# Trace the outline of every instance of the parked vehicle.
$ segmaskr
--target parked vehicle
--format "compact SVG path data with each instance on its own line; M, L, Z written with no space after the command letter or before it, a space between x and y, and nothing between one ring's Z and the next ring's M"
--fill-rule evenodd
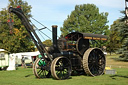
M2 69L6 70L9 65L9 55L8 51L4 50L5 49L0 49L0 69Z

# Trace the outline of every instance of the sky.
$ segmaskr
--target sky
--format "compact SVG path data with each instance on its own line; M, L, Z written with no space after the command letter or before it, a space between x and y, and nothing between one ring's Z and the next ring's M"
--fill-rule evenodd
M70 15L70 14L74 9L76 5L87 4L95 4L99 9L100 13L103 12L107 12L109 13L108 18L109 23L107 23L109 26L113 24L113 20L114 21L117 19L121 18L123 15L119 12L125 9L125 0L24 0L22 1L27 1L29 6L30 4L32 7L31 13L33 17L34 18L43 24L50 29L51 29L52 24L53 25L58 25L58 29L63 26L63 23L66 18L67 20L67 16ZM9 0L0 0L0 10L1 12L2 8L6 8L9 2L7 1ZM38 24L32 20L35 25L39 28L41 28L41 26L37 25ZM58 35L62 34L61 33L59 29L58 31ZM52 35L50 34L49 34L50 36ZM48 35L47 31L46 32Z

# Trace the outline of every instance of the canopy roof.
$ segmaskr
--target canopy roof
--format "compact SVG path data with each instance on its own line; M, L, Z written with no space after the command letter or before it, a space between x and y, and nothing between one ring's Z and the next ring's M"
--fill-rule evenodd
M75 41L79 39L80 37L84 37L82 38L86 39L99 40L107 40L107 36L99 34L95 34L87 33L73 32L65 36L66 39L71 40L75 40Z
M3 49L0 49L0 52L9 52Z
M0 49L0 51L6 51L4 49Z

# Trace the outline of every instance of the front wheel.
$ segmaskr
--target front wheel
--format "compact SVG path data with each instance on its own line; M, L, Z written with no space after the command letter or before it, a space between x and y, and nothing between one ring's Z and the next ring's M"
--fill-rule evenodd
M71 63L69 59L65 57L59 57L55 58L52 62L51 67L51 73L53 77L54 78L59 80L63 80L69 78L70 74L71 76L72 68Z
M50 62L49 61L45 61L45 60L41 58L37 58L35 62L34 61L33 70L34 75L38 78L46 78L50 77L51 73L50 72Z

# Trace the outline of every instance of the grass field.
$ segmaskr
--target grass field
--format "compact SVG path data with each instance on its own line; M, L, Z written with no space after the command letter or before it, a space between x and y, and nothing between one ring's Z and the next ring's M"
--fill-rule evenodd
M107 66L111 66L115 68L128 68L128 62L120 61L119 61L118 57L119 59L119 55L113 54L114 55L109 56L111 55L107 55L106 58L106 64Z
M32 68L25 68L27 69L19 67L18 70L12 71L0 71L0 85L128 85L128 68L126 67L118 68L119 64L121 66L126 65L124 66L128 65L128 62L117 61L112 58L114 58L118 57L115 55L111 56L107 56L107 65L117 66L118 67L113 67L113 69L115 69L117 73L118 74L112 75L108 75L106 74L101 76L93 77L81 75L82 76L71 76L71 78L66 80L55 80L52 78L43 79L39 79L35 78L34 74L33 76Z

